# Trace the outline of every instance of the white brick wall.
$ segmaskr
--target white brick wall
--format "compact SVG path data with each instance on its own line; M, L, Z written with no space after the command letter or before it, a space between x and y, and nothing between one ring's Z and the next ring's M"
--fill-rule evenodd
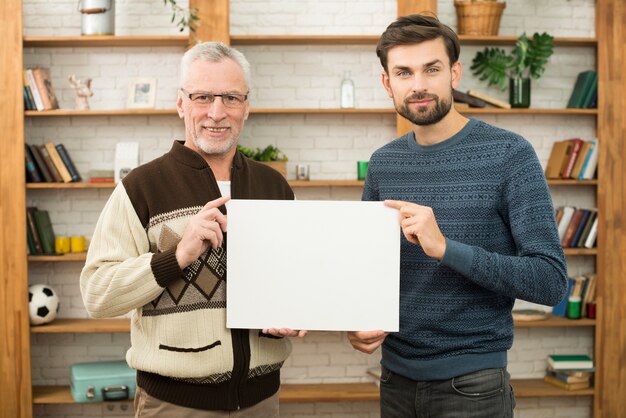
M345 71L350 71L356 87L356 107L391 107L391 103L380 85L380 68L373 46L327 46L241 46L252 65L252 107L338 107L339 85ZM310 164L311 179L356 179L356 160L367 160L373 151L395 136L395 115L255 114L248 119L240 142L247 146L277 145L288 155L288 178L294 178L295 164ZM157 77L156 108L173 108L182 48L156 47L130 48L30 48L24 51L25 66L48 66L62 108L73 108L74 96L66 77L73 72L80 78L93 78L94 97L89 100L93 109L124 109L128 87L133 76ZM304 0L296 2L284 0L231 0L230 18L232 34L379 34L396 16L396 0ZM173 139L183 137L182 122L175 116L31 118L26 120L26 138L29 143L64 142L81 173L111 163L116 141L139 141L141 163L149 161L167 151ZM284 367L283 380L288 383L345 382L368 381L364 370L379 362L380 353L368 357L351 349L343 333L313 333L302 340L294 340L294 352ZM67 384L70 363L121 358L128 345L128 334L33 335L32 340L33 383L38 384ZM504 13L500 35L516 35L547 30L555 36L594 37L594 0L510 0ZM509 355L512 377L541 377L547 354L559 352L592 352L592 328L525 328L516 330L515 341ZM30 190L27 204L49 209L57 235L90 235L110 190ZM590 139L596 134L593 116L484 116L480 119L522 134L533 144L544 167L554 141L575 136ZM595 52L591 47L557 48L542 79L533 81L532 102L534 107L564 108L578 72L595 67ZM24 0L24 34L29 35L79 35L80 17L73 0ZM179 34L170 22L171 13L160 0L117 0L116 31L118 35ZM30 263L29 283L51 283L62 295L59 317L86 317L77 282L81 267L80 263ZM519 399L515 417L591 417L591 399L542 399ZM378 417L377 402L283 405L282 417ZM113 411L102 405L37 405L35 416L56 417L93 416L133 416L116 404ZM553 198L556 206L568 204L595 207L595 188L553 187ZM361 192L358 188L297 188L298 199L359 200ZM481 47L463 46L461 58L465 70L461 90L478 88L507 101L507 94L474 79L469 69L473 56ZM594 270L595 257L568 257L568 273L572 275ZM439 1L439 18L454 28L457 22L452 0Z

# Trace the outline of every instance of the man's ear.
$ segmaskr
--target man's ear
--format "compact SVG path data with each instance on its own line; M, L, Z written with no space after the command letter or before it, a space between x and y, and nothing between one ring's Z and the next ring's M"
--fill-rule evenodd
M460 83L461 78L462 74L462 65L460 60L459 60L453 64L451 68L451 82L453 89L457 89Z
M388 73L384 70L381 75L381 81L390 98L394 98L393 97L392 91L390 85L390 81Z
M183 101L184 99L182 91L178 90L177 93L177 98L176 105L178 114L180 119L183 119L184 117Z

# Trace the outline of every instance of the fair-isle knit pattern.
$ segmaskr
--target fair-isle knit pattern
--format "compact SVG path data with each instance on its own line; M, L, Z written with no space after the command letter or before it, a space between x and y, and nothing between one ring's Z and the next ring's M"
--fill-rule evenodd
M401 259L400 332L389 335L384 342L382 364L390 370L416 380L446 379L486 368L506 367L506 352L513 342L513 325L511 311L515 298L553 306L563 298L566 287L566 269L564 256L558 237L550 193L540 164L531 145L520 136L471 118L462 130L447 140L431 146L419 146L412 131L375 152L370 161L362 200L401 200L431 207L447 244L445 256L440 262L427 256L418 245L411 244L402 236Z

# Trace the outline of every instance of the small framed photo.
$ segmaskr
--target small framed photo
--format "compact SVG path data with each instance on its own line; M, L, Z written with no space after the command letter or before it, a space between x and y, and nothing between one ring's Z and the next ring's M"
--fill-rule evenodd
M135 78L131 79L129 89L127 100L127 108L131 109L148 108L155 108L156 88L156 78L147 78L143 77L141 78Z

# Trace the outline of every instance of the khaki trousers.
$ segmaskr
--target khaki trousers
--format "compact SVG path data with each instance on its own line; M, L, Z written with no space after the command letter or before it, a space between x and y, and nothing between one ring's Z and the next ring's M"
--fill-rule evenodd
M135 413L135 418L231 418L275 418L279 417L279 392L253 406L243 409L235 411L212 411L193 409L177 405L162 401L149 395L141 388L137 386L134 403Z

